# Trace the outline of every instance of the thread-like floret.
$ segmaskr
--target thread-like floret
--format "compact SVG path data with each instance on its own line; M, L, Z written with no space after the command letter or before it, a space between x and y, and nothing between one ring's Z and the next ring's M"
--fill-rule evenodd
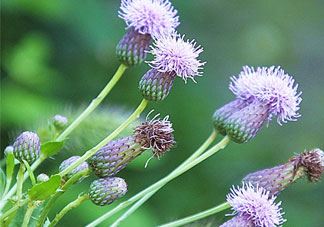
M269 109L269 121L272 117L276 117L279 124L295 120L301 115L297 112L300 108L299 105L302 100L301 97L301 92L297 92L298 85L293 83L295 82L293 78L284 72L284 70L279 67L258 67L255 69L252 67L244 66L240 74L236 77L231 78L232 81L229 87L232 92L240 99L247 100L256 99L265 105L267 105Z
M161 72L165 72L174 73L180 77L186 82L188 78L194 80L194 76L201 76L202 72L201 71L202 67L206 62L202 62L198 59L199 55L203 50L202 46L197 46L195 40L184 40L184 36L180 36L174 33L173 34L160 37L160 38L155 40L150 52L154 55L155 59L149 62L151 67L156 69Z
M179 19L177 15L177 12L172 5L169 0L122 0L120 9L119 13L119 17L125 20L128 28L133 27L135 28L135 30L142 34L149 34L153 37L157 37L164 34L168 34L172 33L179 24Z
M169 117L167 116L162 120L157 117L160 115L156 115L151 121L147 121L136 127L134 133L135 141L140 144L145 148L149 149L150 147L153 151L154 155L158 157L162 155L171 149L175 143L173 132L172 123L168 119Z
M285 221L283 218L282 208L280 206L282 202L275 203L276 196L270 196L268 191L261 187L256 187L251 184L243 184L242 187L232 188L230 193L227 196L227 202L231 205L233 210L236 215L244 217L247 220L252 221L255 226L269 227L273 227L282 225Z

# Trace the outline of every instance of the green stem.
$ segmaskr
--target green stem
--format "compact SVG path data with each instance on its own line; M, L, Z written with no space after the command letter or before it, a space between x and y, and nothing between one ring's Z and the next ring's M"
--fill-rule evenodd
M3 214L1 215L0 220L0 224L9 216L14 212L19 209L19 208L23 206L27 203L27 199L24 200L20 202L22 203L17 204L19 203L17 203Z
M135 120L138 118L148 104L148 100L144 99L142 101L134 112L130 115L128 119L124 122L108 136L99 143L96 146L89 150L81 157L75 162L67 168L60 172L59 174L62 176L66 175L82 163L92 156L101 148L116 137L117 136Z
M113 209L98 218L89 224L88 223L87 227L91 227L99 225L102 222L113 215L145 196L154 191L152 195L158 190L155 190L164 187L162 186L176 177L174 174L175 173L182 169L185 165L189 163L197 157L206 150L215 139L216 137L216 133L217 132L213 131L206 141L184 162L168 175L164 178L155 183L154 184L138 193L126 201L125 201L121 203ZM146 197L145 202L148 198L150 197Z
M79 172L71 177L62 187L60 191L59 189L49 200L46 204L41 213L37 225L38 227L42 227L50 210L53 206L58 198L72 185L77 182L80 178L88 175L89 174L89 170L85 170L80 172Z
M56 225L63 217L63 216L71 210L77 207L83 203L81 202L87 201L85 200L89 199L89 195L87 194L80 196L75 200L70 203L66 206L55 216L54 220L50 223L49 227L52 227Z
M27 227L30 219L34 210L37 207L32 203L34 202L29 202L27 207L27 211L26 212L23 220L22 227Z
M56 139L56 141L60 141L65 139L85 118L95 110L95 109L103 100L106 97L122 76L127 68L127 66L122 64L121 64L114 75L104 88L95 99L93 99L89 106L67 127ZM0 204L0 212L6 204L9 198L13 196L15 193L17 188L17 184L15 184L5 196L1 199ZM32 172L33 171L48 157L41 157L41 158L35 161L31 167ZM29 177L28 173L25 173L23 182L24 181Z
M162 227L171 227L182 226L189 223L199 220L214 214L218 213L227 209L230 208L230 205L226 202L212 208L198 213L181 219L165 224L159 226Z
M13 186L7 194L1 199L0 204L0 212L12 196L16 193L17 189L17 183L13 185ZM31 166L31 170L34 171L46 158L46 157L41 155L41 157L34 162ZM23 182L29 177L29 173L27 172L26 171L23 177Z
M17 195L16 193L17 197L17 203L20 203L20 201L22 198L22 193L23 185L24 175L25 167L23 163L20 163L20 167L17 174Z
M56 141L61 141L65 139L87 116L93 112L96 108L103 100L109 93L122 76L127 68L127 66L123 64L121 64L112 78L104 88L95 99L92 100L90 104L73 122L57 137Z

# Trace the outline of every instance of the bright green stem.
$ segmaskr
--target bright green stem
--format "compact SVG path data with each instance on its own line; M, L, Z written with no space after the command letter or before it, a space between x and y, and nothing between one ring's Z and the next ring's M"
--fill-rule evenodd
M16 193L17 189L17 183L13 185L13 186L7 194L1 199L0 204L0 211L1 211L11 197ZM43 161L46 157L41 155L41 157L34 162L31 166L31 170L34 171ZM23 177L23 182L29 177L29 173L27 172L26 171Z
M25 205L27 203L27 199L24 200L19 203L19 204L17 203L3 214L0 217L0 227L1 225L8 216L9 216L21 207Z
M130 115L128 119L124 122L108 136L94 147L86 152L86 153L75 162L67 168L60 172L60 176L64 176L70 172L82 163L92 156L101 148L116 137L117 136L135 120L138 118L148 104L148 100L144 99L142 101L134 112Z
M20 167L17 174L17 203L20 203L22 198L22 191L23 187L24 175L25 167L23 163L20 163Z
M50 223L49 227L52 227L56 225L63 217L63 216L71 210L77 207L83 203L81 202L83 202L89 199L89 195L87 194L80 196L75 200L70 203L66 206L55 216L54 220Z
M102 222L118 212L123 209L127 207L143 197L142 203L143 203L158 190L164 186L167 183L181 174L186 171L186 170L182 172L179 171L184 170L183 166L184 167L206 150L215 139L216 137L216 133L214 130L209 137L189 158L173 171L168 175L154 184L138 193L126 201L121 203L113 209L95 220L89 224L88 223L87 227L91 227L99 225ZM136 205L131 211L135 211L139 206ZM219 144L224 143L228 140L223 139ZM218 146L221 150L221 145L218 145L218 144L214 147ZM126 212L129 214L132 212Z
M230 205L226 202L212 208L198 213L172 222L165 224L159 226L162 227L171 227L182 226L189 223L199 220L214 214L218 213L227 209L230 208Z
M53 206L58 198L72 185L78 181L79 179L88 175L89 175L89 170L83 170L74 175L62 186L61 190L58 190L49 200L46 204L42 211L38 220L37 226L40 227L42 227L50 210Z
M127 66L123 64L121 64L112 78L104 88L95 99L93 99L89 106L65 129L57 138L56 141L61 141L65 139L87 116L93 112L96 108L104 99L109 93L119 80L122 76L127 68Z
M34 202L29 202L27 208L25 215L23 220L22 227L27 227L33 212L36 207L33 203Z

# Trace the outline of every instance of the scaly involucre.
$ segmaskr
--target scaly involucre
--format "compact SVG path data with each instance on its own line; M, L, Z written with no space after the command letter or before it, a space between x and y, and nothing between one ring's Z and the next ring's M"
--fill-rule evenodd
M180 77L186 82L188 78L194 80L194 76L201 76L202 72L200 71L205 63L206 62L202 62L198 59L199 55L203 50L202 46L197 46L195 40L184 40L184 36L181 36L175 33L169 34L171 35L162 36L155 40L150 52L154 55L154 60L149 62L151 67L156 69L161 72L174 73Z
M276 117L279 124L285 123L288 121L294 121L301 115L297 112L300 108L299 105L302 100L300 96L302 93L297 91L298 85L293 83L295 82L293 78L284 72L284 70L279 67L258 67L255 69L254 67L244 66L240 74L236 77L231 78L230 90L240 99L247 100L256 100L269 107L269 121L272 117Z
M124 19L128 27L129 28L134 26L135 30L142 34L149 34L153 37L157 37L161 35L168 34L172 33L179 24L179 19L177 15L177 12L171 4L169 0L122 0L119 15L123 19Z
M242 187L232 188L230 193L227 196L227 202L231 205L235 215L241 216L245 219L252 222L256 226L269 227L273 227L282 225L285 221L282 216L283 215L281 206L281 202L275 203L276 196L270 196L268 191L261 187L255 187L250 184L243 184Z

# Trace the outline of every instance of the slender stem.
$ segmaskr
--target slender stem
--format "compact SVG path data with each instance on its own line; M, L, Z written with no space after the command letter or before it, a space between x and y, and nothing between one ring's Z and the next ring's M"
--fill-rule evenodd
M225 210L231 207L230 206L230 205L226 202L212 208L198 213L181 219L165 224L159 226L162 227L173 227L180 226L196 221L204 218L217 213Z
M20 201L22 197L23 181L25 167L23 163L20 163L20 165L17 175L17 203L20 203Z
M214 141L216 137L216 133L217 132L213 131L206 141L184 162L168 175L164 178L155 183L154 184L138 193L126 201L125 201L121 203L113 209L109 211L95 220L89 224L88 223L87 227L91 227L96 226L105 220L118 212L123 209L127 207L152 191L153 191L160 186L161 187L165 184L173 179L173 178L168 177L170 176L175 172L179 170L188 163L193 160L208 148L213 141Z
M77 207L83 203L81 202L87 201L85 200L89 199L89 195L87 194L80 196L75 200L70 203L66 206L56 215L54 219L49 226L50 227L55 226L63 217L63 216L71 210Z
M71 177L62 187L60 191L59 189L49 200L46 204L42 211L38 220L37 226L39 227L43 226L43 225L50 210L53 206L58 198L72 185L77 182L80 178L88 175L89 174L89 170L85 170L80 172L79 172Z
M67 174L82 163L92 156L101 148L105 145L112 140L135 120L138 118L148 104L148 100L144 99L142 101L134 112L130 115L128 119L124 122L108 136L96 145L96 146L89 150L81 157L75 162L71 165L59 173L62 177L63 176Z
M135 211L143 204L154 194L167 183L190 169L198 164L225 147L228 144L229 140L230 142L229 137L226 137L218 143L213 147L200 156L184 165L182 165L176 170L166 177L162 179L159 185L154 189L137 202L128 210L120 217L118 218L116 222L113 223L113 225L116 223L115 227L119 224Z
M103 100L109 93L122 76L127 68L127 66L123 64L121 64L112 78L104 88L95 99L92 100L90 104L73 122L57 137L56 141L61 141L65 139L84 119L96 109L96 108Z
M34 210L36 207L33 203L32 201L28 203L27 210L24 217L22 225L22 227L27 227L30 219Z
M0 211L1 211L11 197L16 193L17 189L17 183L13 185L13 186L7 194L1 199L0 204ZM41 155L41 157L34 162L31 166L31 170L33 171L44 161L46 157ZM28 171L27 173L26 171L23 177L23 183L29 176Z
M122 76L127 68L127 66L122 64L121 64L111 79L104 88L95 99L93 99L89 106L82 112L80 116L77 117L69 126L69 127L64 130L56 139L56 141L60 141L65 139L85 118L95 110L95 109L103 100L106 97ZM15 184L5 196L1 199L0 204L0 212L6 204L9 198L13 196L15 193L17 189L17 184ZM31 167L31 170L34 171L47 157L44 156L39 159L35 161ZM24 181L29 177L28 173L25 173L23 182Z
M9 216L18 209L23 206L27 203L27 199L24 200L20 202L22 203L19 204L17 203L3 214L1 215L0 220L0 225L5 219L5 218Z

